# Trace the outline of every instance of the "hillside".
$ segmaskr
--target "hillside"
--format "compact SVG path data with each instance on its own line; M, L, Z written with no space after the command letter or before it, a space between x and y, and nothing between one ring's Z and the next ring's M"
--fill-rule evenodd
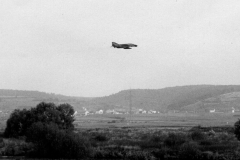
M17 109L29 108L34 107L41 102L52 102L56 104L68 103L75 107L76 108L81 108L81 103L84 103L92 98L77 97L73 97L61 95L60 94L48 93L36 91L30 91L16 90L0 89L0 111L4 111L5 113L9 113L13 110L19 108Z
M41 99L45 100L47 99L52 100L50 99L60 100L73 99L84 100L88 100L92 98L79 97L75 97L62 95L61 94L49 93L37 91L18 90L2 89L0 89L0 98L14 97L20 97Z
M214 108L216 112L229 112L233 110L236 112L239 112L240 110L240 92L230 92L232 93L228 93L213 97L202 100L197 102L193 104L188 105L183 107L182 110L193 111L205 111L214 110Z
M161 89L139 89L125 90L109 96L104 97L96 98L90 101L89 106L93 105L98 106L97 108L105 107L110 108L128 108L130 100L129 101L131 95L132 107L135 108L140 108L149 110L152 109L161 111L174 110L182 110L185 106L189 106L196 103L200 101L204 101L206 99L216 97L227 93L238 92L240 91L240 85L193 85L191 86L182 86L172 87Z
M190 86L183 86L171 87L160 89L138 89L124 90L114 94L108 96L95 98L73 97L55 94L36 91L5 90L0 89L0 110L11 112L13 109L20 108L18 109L35 107L39 103L43 101L57 103L55 104L67 103L71 104L77 111L82 112L84 107L91 111L94 111L102 109L105 110L110 109L129 110L130 96L133 110L141 109L150 110L155 110L159 111L164 112L171 110L196 111L208 111L215 108L219 110L231 110L232 107L239 108L240 110L240 85L192 85Z

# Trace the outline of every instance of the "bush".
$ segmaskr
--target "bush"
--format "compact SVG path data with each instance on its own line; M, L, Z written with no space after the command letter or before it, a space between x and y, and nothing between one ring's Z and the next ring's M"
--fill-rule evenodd
M95 136L94 139L95 140L100 142L104 142L109 140L109 139L106 135L102 134L99 134Z
M70 132L66 130L63 130L59 129L57 125L53 123L48 124L40 123L42 122L37 122L32 125L29 129L27 133L27 141L32 142L35 146L34 151L31 156L37 157L48 158L82 158L88 156L90 152L90 146L89 142L78 134L73 132Z
M198 145L196 143L190 142L186 142L188 143L183 143L185 144L181 145L179 152L179 159L184 160L194 160L198 159L198 158L200 155L200 151L198 149Z
M26 142L22 140L12 139L7 139L7 140L5 139L3 143L4 147L1 148L1 155L10 156L21 156L25 155L30 151L31 151L33 146L31 145L33 144L26 143Z
M194 130L190 135L192 139L192 140L196 141L205 140L206 139L206 135L200 130Z
M165 157L166 156L167 156L170 149L166 147L163 147L157 150L153 150L152 153L154 157L160 159L164 159Z
M156 135L152 135L154 136L150 137L149 141L151 142L158 143L162 142L164 139L164 137L162 136Z
M206 140L201 140L199 143L200 145L209 146L214 144L213 140L209 139L204 139Z
M149 154L151 153L140 151L130 151L126 153L126 155L125 159L128 160L149 160L153 159L153 155Z
M197 159L202 160L213 160L214 158L214 153L210 151L206 151L204 152L200 152L199 158Z
M93 157L95 159L121 159L125 156L124 155L123 151L119 151L118 149L98 149L100 148L96 149L94 154Z
M7 126L4 132L4 136L7 137L14 137L25 136L27 130L33 123L40 122L48 124L49 123L55 123L59 128L73 130L74 128L73 124L74 118L73 113L74 115L74 112L73 107L68 104L62 104L58 106L57 106L53 103L47 103L43 102L38 104L35 108L31 108L30 110L23 109L23 110L16 109L11 113L10 117L7 121Z
M240 140L240 120L239 118L237 122L235 122L234 127L234 133L238 140Z
M168 137L164 140L164 144L169 147L177 147L184 143L184 141L185 143L187 138L185 134L181 133L169 133Z

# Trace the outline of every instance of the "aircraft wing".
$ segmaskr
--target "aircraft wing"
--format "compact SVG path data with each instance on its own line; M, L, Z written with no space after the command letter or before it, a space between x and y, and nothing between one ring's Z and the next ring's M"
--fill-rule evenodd
M137 45L130 43L126 44L130 47L137 47Z
M137 45L129 43L127 44L121 44L121 47L125 49L126 48L133 47L137 47Z
M121 44L119 45L123 48L128 48L130 46L126 44Z

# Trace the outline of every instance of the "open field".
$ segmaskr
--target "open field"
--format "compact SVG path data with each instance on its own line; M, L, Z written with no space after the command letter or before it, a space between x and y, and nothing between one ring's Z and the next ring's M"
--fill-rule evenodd
M236 121L240 118L240 115L232 113L204 113L200 114L186 113L162 113L158 114L136 114L132 115L126 114L119 115L107 114L98 115L78 116L77 114L76 119L74 123L76 128L92 128L125 127L174 127L178 128L185 127L191 127L199 125L208 127L211 126L233 126ZM0 130L4 130L6 125L6 121L10 115L11 111L7 115L0 112L0 117L1 121L0 126Z
M218 160L227 159L238 160L240 156L240 144L234 133L233 125L238 119L239 115L232 113L204 113L200 114L188 113L164 113L159 114L133 114L135 115L123 114L119 115L113 114L99 114L84 116L77 115L74 122L75 128L73 136L80 136L80 141L71 141L82 147L82 142L86 143L85 149L87 159L115 159L124 160L137 159L149 160L162 159L171 160L194 159L203 160L207 159L211 160L213 159ZM31 155L33 146L24 139L7 139L2 136L2 147L0 147L0 154L3 156L27 156ZM55 147L59 145L59 140L64 140L64 138L58 137L55 145L50 137L49 144L54 144L49 153L53 152ZM50 131L46 133L56 133ZM2 123L2 129L5 127Z
M227 159L237 160L239 157L239 142L236 138L231 127L201 127L199 126L183 128L172 128L168 126L168 128L144 127L139 126L136 128L130 123L129 127L113 128L79 128L78 133L88 137L94 152L91 158L96 159L135 159L151 160L159 159L174 160L189 159L210 160L214 159L218 160Z
M176 128L183 127L191 127L199 125L206 127L217 126L233 126L236 121L238 120L239 116L235 114L229 113L223 113L205 114L196 114L174 113L170 113L168 114L150 114L126 115L98 115L80 116L76 117L76 121L74 123L77 129L78 128L94 128L117 127L178 127Z

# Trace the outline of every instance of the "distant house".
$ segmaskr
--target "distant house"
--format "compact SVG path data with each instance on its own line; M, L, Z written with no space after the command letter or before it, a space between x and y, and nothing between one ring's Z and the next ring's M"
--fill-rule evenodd
M90 114L89 111L85 111L84 115L86 116Z
M108 114L114 114L115 111L114 110L110 110L110 109L105 112Z
M98 110L100 111L96 111L96 114L103 114L103 110Z
M148 112L146 110L140 109L139 109L137 113L140 114L146 114Z
M73 116L73 117L77 115L78 112L76 110L72 116Z
M148 111L144 110L143 109L142 114L146 114L147 112Z
M143 110L144 109L138 109L136 113L137 114L141 114Z
M123 114L121 113L116 111L115 110L113 114Z
M114 110L115 112L115 114L126 114L126 110L124 109L118 109Z
M149 109L148 114L156 114L157 112L158 111L150 110Z
M89 115L90 113L91 115L96 113L93 111L89 111Z
M211 110L209 112L211 113L215 113L215 109Z

